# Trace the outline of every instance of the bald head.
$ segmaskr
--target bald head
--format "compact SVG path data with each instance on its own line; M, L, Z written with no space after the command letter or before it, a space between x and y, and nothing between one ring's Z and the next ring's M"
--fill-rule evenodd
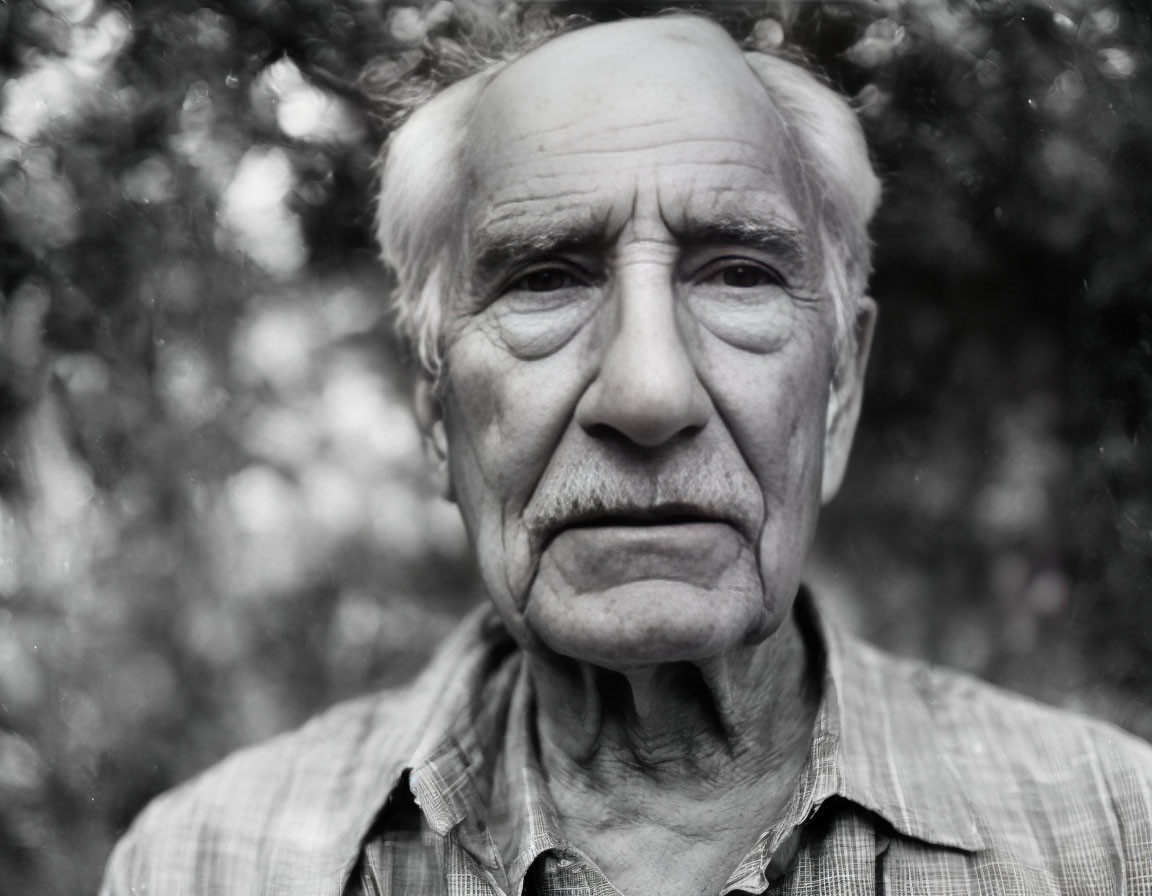
M628 110L642 121L651 101L662 102L669 90L675 91L695 114L711 114L717 102L729 99L750 109L763 104L765 93L745 61L743 52L723 30L708 20L679 16L665 18L626 20L565 33L512 62L491 80L477 104L476 120L498 122L501 108L512 108L561 129L585 117L599 117L610 106Z
M863 294L869 263L867 224L877 204L878 187L857 120L843 99L796 66L766 54L744 52L714 22L680 15L592 26L557 36L513 61L496 63L446 90L415 113L390 141L383 170L378 232L385 260L397 271L399 326L430 375L438 375L447 310L460 286L457 274L468 217L492 204L476 194L475 184L505 184L504 199L515 198L516 183L531 194L538 163L557 156L630 152L631 177L650 177L662 155L675 154L689 141L696 141L697 159L731 166L734 174L758 168L786 187L775 200L774 214L784 222L810 231L810 259L836 308L836 338L844 358L850 356L855 303ZM729 190L749 190L748 178L736 176ZM691 165L681 159L680 170L692 177ZM662 177L680 176L666 165ZM612 213L587 207L588 215ZM674 217L684 209L663 209Z

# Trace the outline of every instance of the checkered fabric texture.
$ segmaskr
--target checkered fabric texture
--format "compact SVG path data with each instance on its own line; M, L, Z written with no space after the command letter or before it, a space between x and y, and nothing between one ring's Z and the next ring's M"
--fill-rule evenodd
M395 893L455 896L617 896L618 892L577 844L567 841L531 743L531 697L522 659L490 609L468 618L424 675L410 688L341 705L298 731L236 755L150 806L112 854L101 896L390 896ZM1112 727L1040 705L953 672L886 655L835 630L804 593L798 605L824 654L823 694L809 754L797 789L780 820L768 819L755 846L729 875L722 892L824 896L855 894L997 894L1001 896L1152 894L1152 747Z

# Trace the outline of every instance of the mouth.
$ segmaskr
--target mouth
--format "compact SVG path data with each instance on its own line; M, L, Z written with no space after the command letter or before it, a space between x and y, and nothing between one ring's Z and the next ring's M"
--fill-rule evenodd
M698 523L717 522L717 518L700 510L668 506L642 509L635 509L598 513L582 519L575 519L567 523L565 528L584 527L674 525Z
M557 521L542 533L541 549L546 548L559 534L573 529L621 527L626 528L712 524L736 525L733 521L708 509L687 503L671 503L642 507L594 508L573 513Z

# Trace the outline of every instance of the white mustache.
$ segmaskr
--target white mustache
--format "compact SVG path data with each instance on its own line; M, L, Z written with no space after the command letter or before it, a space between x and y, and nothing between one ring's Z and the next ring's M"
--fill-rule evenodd
M703 456L697 451L683 451L658 459L610 455L597 451L582 451L568 459L555 457L542 478L525 511L524 520L531 534L542 545L564 528L617 517L636 522L697 518L728 522L751 537L761 517L761 500L751 472L729 460Z

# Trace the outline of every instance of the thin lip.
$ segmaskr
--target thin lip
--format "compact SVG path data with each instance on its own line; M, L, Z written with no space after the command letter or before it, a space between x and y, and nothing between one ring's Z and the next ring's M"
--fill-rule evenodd
M627 506L608 508L596 508L576 512L548 526L540 535L540 546L543 550L561 533L573 529L610 527L614 526L635 528L677 525L726 524L744 533L744 527L728 514L720 513L713 509L690 503L677 502L643 507Z

